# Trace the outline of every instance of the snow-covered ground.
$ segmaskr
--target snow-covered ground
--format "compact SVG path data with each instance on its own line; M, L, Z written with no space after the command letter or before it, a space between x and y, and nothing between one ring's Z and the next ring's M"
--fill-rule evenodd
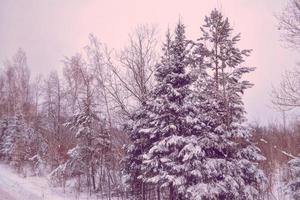
M0 190L1 196L3 192L7 195L9 195L15 199L29 200L50 199L64 199L59 196L53 196L54 194L49 189L47 181L45 178L37 177L31 177L23 178L13 172L13 170L9 168L10 167L4 164L0 164Z
M50 186L46 177L28 177L24 178L17 174L6 164L0 163L0 200L97 200L101 199L96 197L97 196L92 197L86 194L81 194L79 195L74 192L69 191L65 193L59 188L54 188Z
M3 191L0 187L0 200L17 200L5 191Z
M71 191L63 192L62 188L54 188L50 186L48 181L46 177L28 177L24 178L19 175L12 169L6 164L0 163L0 200L100 200L101 198L95 196L91 197L90 195L82 193L79 195ZM273 182L274 181L270 199L275 200L287 200L282 189L282 177L284 176L283 171L277 168L275 177L273 178ZM117 200L116 198L111 200Z

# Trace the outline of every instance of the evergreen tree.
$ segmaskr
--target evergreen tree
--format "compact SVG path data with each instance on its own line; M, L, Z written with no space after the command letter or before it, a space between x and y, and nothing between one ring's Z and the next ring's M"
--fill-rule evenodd
M151 137L149 133L155 126L154 124L150 124L151 120L151 114L149 111L150 107L149 103L144 103L141 107L133 116L132 119L128 124L129 125L126 129L128 133L131 144L127 146L127 154L124 160L125 166L124 172L126 175L126 181L131 191L131 194L138 199L145 199L145 195L146 185L145 181L138 177L142 175L142 168L143 156L150 148L153 143L158 140L158 133L155 137ZM169 65L170 61L171 37L169 29L166 36L166 42L163 46L164 55L161 62L165 65ZM154 99L153 95L151 94L148 101L149 102L153 101Z
M188 43L185 37L184 26L180 21L175 30L175 36L173 41L168 33L167 37L167 41L164 46L164 55L161 60L161 63L157 66L155 75L157 83L151 94L151 98L144 107L131 134L131 139L133 139L133 144L130 149L135 149L132 155L137 152L138 158L135 163L137 169L138 178L146 183L158 186L158 196L159 194L159 189L168 190L170 199L184 199L186 188L188 181L185 173L189 170L185 162L190 158L191 153L195 147L195 136L193 136L193 125L198 123L195 110L192 105L188 104L187 99L191 92L190 87L192 80L191 76L187 71L187 67L190 63L188 57L189 51L187 47Z
M163 59L161 64L157 66L156 76L157 84L153 91L153 101L149 103L149 112L151 112L151 119L150 124L154 127L151 127L150 138L157 138L152 145L148 152L145 153L143 163L144 174L143 176L147 182L160 184L162 188L169 187L170 199L179 199L183 198L186 181L184 174L186 170L184 166L184 155L182 151L185 146L189 143L190 128L186 120L189 114L188 105L185 105L185 100L190 92L191 77L186 71L188 58L187 43L185 36L184 26L180 21L175 30L174 42L171 43L169 52L166 52L167 56L166 61Z
M27 126L23 118L23 115L19 112L15 116L5 119L5 126L3 127L3 131L2 140L0 145L1 147L0 151L3 158L16 168L18 172L21 172L22 168L36 152L35 145L36 139L36 135L33 129Z
M75 137L77 138L77 146L69 151L70 160L67 165L70 165L70 169L72 170L72 173L85 174L90 182L88 182L88 186L91 186L91 182L95 191L95 179L96 165L98 160L100 160L101 153L103 153L110 146L110 142L108 132L104 130L98 132L95 128L96 124L101 122L95 113L94 113L88 105L86 105L83 110L83 111L78 114L74 116L70 124L71 128L77 130Z
M288 162L291 178L288 182L286 186L285 190L289 198L293 200L297 200L300 199L300 162L300 158L298 157L293 159Z
M199 39L204 45L206 54L206 59L204 59L204 63L214 76L215 96L220 99L222 109L223 119L227 126L228 127L236 121L244 120L243 113L244 115L244 109L242 100L239 94L243 93L245 89L252 87L252 84L247 81L241 79L244 74L255 70L252 68L243 66L244 60L245 57L249 56L251 50L240 50L237 46L237 42L240 41L240 34L233 36L232 35L233 30L229 23L228 18L224 18L221 12L215 9L214 9L208 17L205 17L205 23L201 28L203 36Z
M193 170L189 172L190 180L193 180L193 184L189 186L187 194L189 199L203 199L207 200L216 199L259 199L265 182L265 178L263 173L258 167L258 162L265 158L260 155L260 151L251 141L251 136L250 131L245 124L244 109L242 99L242 95L246 89L252 85L247 81L242 80L243 74L251 71L254 69L242 66L245 56L248 56L250 50L239 50L236 45L240 38L240 36L231 37L232 31L227 18L225 20L219 11L213 10L210 16L205 18L205 24L201 29L204 37L200 38L200 43L196 45L193 55L195 58L195 65L199 68L199 76L197 81L195 81L195 92L190 100L198 108L200 124L204 124L198 133L197 142L197 147L200 153L194 154L198 157L192 161ZM196 61L200 59L200 63Z
M81 93L79 101L81 108L79 112L71 117L71 120L65 125L75 132L75 137L77 141L76 146L68 151L69 159L63 164L57 167L52 173L52 179L57 179L64 177L76 177L85 176L87 181L86 184L89 190L96 190L96 180L95 180L97 168L108 155L107 152L111 145L110 137L108 130L96 112L96 102L95 100L93 83L94 79L93 75L87 69L83 68L81 71L82 78L84 83L81 89Z

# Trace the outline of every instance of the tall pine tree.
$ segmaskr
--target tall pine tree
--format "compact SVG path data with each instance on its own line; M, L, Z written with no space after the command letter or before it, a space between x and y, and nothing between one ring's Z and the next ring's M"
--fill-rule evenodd
M195 169L189 174L194 183L189 186L187 194L189 199L203 199L207 200L216 199L260 199L260 194L265 183L265 178L263 172L257 167L260 160L265 159L260 155L260 151L251 141L251 136L250 131L245 124L244 110L242 96L246 88L253 86L247 81L242 80L242 76L246 73L250 72L254 69L243 66L244 58L251 52L248 50L241 50L235 46L240 39L240 35L232 37L232 30L227 18L224 19L221 13L214 9L209 16L205 18L205 24L201 29L203 34L195 48L193 55L195 61L199 58L203 58L200 62L194 62L199 69L199 75L198 79L195 83L195 92L192 101L198 110L201 122L205 125L199 133L197 142L197 146L201 151L193 165Z

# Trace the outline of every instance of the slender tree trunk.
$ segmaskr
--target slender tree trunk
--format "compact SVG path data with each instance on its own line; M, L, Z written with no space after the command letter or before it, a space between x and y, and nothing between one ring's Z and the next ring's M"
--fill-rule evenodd
M218 45L216 41L215 44L215 75L216 89L218 92L219 88L219 81L218 66Z
M142 182L142 200L146 200L146 195L145 192L146 194L145 189L145 184L146 183Z
M174 195L174 188L173 184L171 184L169 189L170 191L169 196L169 200L175 200Z
M225 119L225 123L228 129L231 119L229 107L229 104L226 92L226 88L225 75L224 68L225 70L225 64L223 60L222 65L222 76L223 82L222 80L223 94L223 99L225 106L226 112Z
M161 200L160 187L158 184L156 190L157 188L157 200Z
M81 181L80 176L79 174L77 180L78 184L77 191L80 192L81 185Z
M89 194L91 195L91 183L90 176L90 172L88 172L87 177L87 182Z
M102 194L103 190L102 184L103 174L103 169L102 160L102 156L101 158L101 161L100 162L101 164L100 171L99 179L98 190L100 190Z
M109 170L107 175L108 181L108 191L109 189L108 194L108 199L111 200L111 186L110 177L109 172L110 174Z
M112 126L110 110L109 109L109 105L106 93L106 89L104 92L105 92L104 96L106 109L108 117L109 123L109 127L111 131Z
M57 134L60 135L60 128L61 118L60 120L61 116L60 117L61 113L61 100L60 87L60 83L58 79L58 81L57 85L58 83L57 93L58 97L58 101L57 104L58 102L57 115Z
M102 182L103 178L103 169L102 165L101 165L99 177L98 190L98 192L99 190L101 194L101 198L104 199L103 188Z
M95 177L95 171L94 166L92 166L91 171L92 180L93 188L94 192L96 190L96 186Z

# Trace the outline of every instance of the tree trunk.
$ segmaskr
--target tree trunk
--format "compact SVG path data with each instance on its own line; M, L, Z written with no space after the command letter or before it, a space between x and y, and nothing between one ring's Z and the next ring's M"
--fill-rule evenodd
M170 191L169 196L169 200L175 200L174 195L174 188L173 184L171 184L169 189Z
M215 44L215 75L216 89L218 92L219 88L219 77L218 68L219 70L218 61L218 45L216 41Z
M224 70L226 66L225 65L224 60L222 63L222 71L221 69L222 76L223 82L222 80L223 92L223 99L225 106L226 113L225 116L225 121L226 127L228 130L231 119L229 107L229 103L227 98L226 89L225 73Z
M157 185L157 200L161 200L160 187L161 186Z
M146 200L146 195L145 188L145 184L146 183L142 182L142 200Z
M108 174L110 174L109 170L107 175L108 181L108 191L109 189L108 194L108 199L111 200L111 188L110 175Z
M94 192L96 190L96 186L95 177L95 171L93 165L91 168L91 175L93 188Z
M90 173L88 173L87 178L87 184L89 193L91 196L91 186Z

